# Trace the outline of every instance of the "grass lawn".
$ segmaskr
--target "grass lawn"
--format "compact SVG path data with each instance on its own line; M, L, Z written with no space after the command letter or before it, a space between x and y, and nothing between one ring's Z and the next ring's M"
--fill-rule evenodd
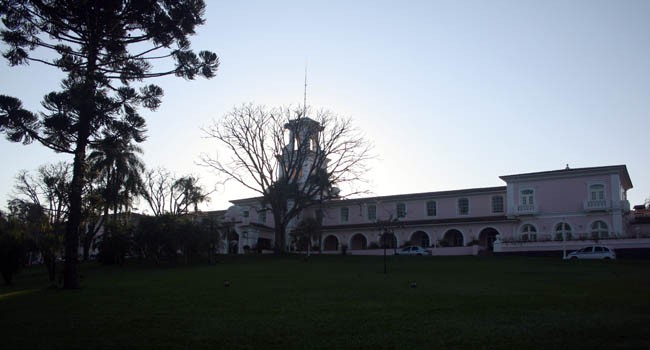
M217 265L168 268L156 268L134 264L123 267L108 267L92 264L82 265L83 289L71 291L48 289L44 268L25 269L17 276L13 287L0 287L0 349L126 349L149 348L172 349L342 349L432 349L439 348L462 349L594 349L650 349L650 261L589 261L567 262L554 258L486 257L389 257L389 274L383 275L382 257L314 256L306 263L299 257L240 256L223 258ZM232 281L229 288L224 287L224 280ZM410 281L416 281L417 288L410 288Z

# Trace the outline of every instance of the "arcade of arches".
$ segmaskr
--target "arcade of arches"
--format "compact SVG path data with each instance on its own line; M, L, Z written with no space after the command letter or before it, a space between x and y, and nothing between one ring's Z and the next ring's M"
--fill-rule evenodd
M443 246L454 247L462 247L466 243L462 232L456 229L451 229L446 231L441 242ZM489 250L493 250L493 244L500 232L491 226L482 230L479 235L479 243L481 247ZM422 247L431 247L432 243L430 237L426 232L420 230L412 233L409 239L410 244ZM356 233L350 239L349 244L350 250L361 250L368 249L368 240L364 234L360 233ZM341 244L338 238L334 235L328 235L323 242L323 251L335 251L339 249ZM393 234L389 233L385 235L386 248L393 249L398 247L397 237ZM380 235L379 243L379 247L383 247L382 237Z

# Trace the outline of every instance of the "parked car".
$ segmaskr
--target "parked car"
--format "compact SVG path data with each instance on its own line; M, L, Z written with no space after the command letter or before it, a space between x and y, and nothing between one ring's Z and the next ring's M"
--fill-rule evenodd
M403 248L396 252L396 255L414 255L418 256L427 255L431 255L433 251L416 246L407 246Z
M595 245L582 248L567 255L564 259L616 259L616 255L614 250L610 248L603 246L599 246Z

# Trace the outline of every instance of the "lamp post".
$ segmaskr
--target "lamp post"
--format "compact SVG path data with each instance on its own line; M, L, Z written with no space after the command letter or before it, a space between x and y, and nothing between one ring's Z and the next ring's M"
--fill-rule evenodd
M390 233L390 227L385 227L381 236L382 243L383 249L383 268L384 274L387 274L387 237Z
M231 251L231 247L230 240L231 232L234 231L235 223L235 218L231 217L229 222L227 222L226 227L227 227L225 235L226 241L226 254L229 255Z

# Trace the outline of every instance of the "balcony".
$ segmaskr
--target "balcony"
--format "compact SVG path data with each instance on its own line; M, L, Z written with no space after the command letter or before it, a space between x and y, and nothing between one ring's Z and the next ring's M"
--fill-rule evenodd
M525 205L518 205L516 211L516 215L533 215L537 213L538 211L537 205L533 204L527 204Z
M611 209L611 202L608 200L586 200L588 201L584 201L583 206L585 211L605 211Z

